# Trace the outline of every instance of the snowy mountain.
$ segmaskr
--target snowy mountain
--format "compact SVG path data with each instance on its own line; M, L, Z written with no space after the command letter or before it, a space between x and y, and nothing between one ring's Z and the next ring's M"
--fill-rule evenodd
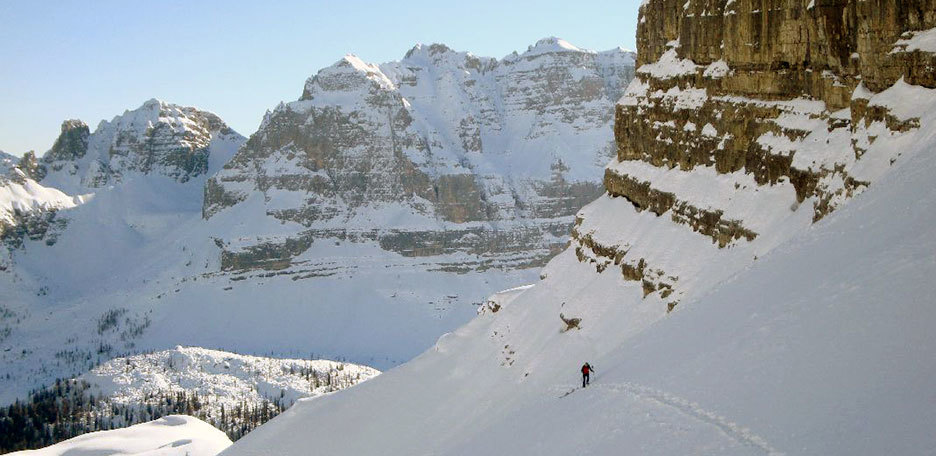
M15 165L10 167L6 175L0 174L0 240L11 242L19 242L11 240L20 236L27 235L44 237L47 230L38 228L38 225L49 226L56 211L75 207L90 199L89 195L70 196L54 188L43 186L32 179Z
M225 269L284 268L316 239L342 238L379 243L380 248L414 258L464 252L486 260L444 266L469 271L495 266L524 267L540 264L563 245L575 211L598 194L602 166L612 154L611 117L613 104L633 76L634 53L618 49L599 53L579 49L557 37L541 40L525 52L497 60L454 51L441 44L415 46L402 60L374 66L350 54L307 80L300 100L279 106L266 115L259 129L224 169L207 183L204 213L207 219L226 212L242 217L267 217L289 228L271 232L262 245L225 238Z
M230 151L218 150L240 144L244 139L214 114L194 108L175 105L151 98L136 110L126 111L109 122L103 120L92 134L88 126L79 120L67 120L62 124L61 133L52 148L42 159L48 170L44 183L66 191L100 188L118 183L134 175L163 175L181 183L216 170L230 159Z
M788 0L767 11L760 2L648 0L641 6L637 77L616 106L617 154L605 168L605 194L577 214L571 246L545 266L542 282L493 296L477 319L440 339L433 348L408 363L358 387L314 401L300 403L224 451L224 455L302 454L313 442L320 451L371 454L922 454L936 447L931 379L936 372L936 341L930 329L936 319L931 302L936 253L933 149L936 145L936 82L933 78L934 5L929 0L874 3L841 0L819 4ZM587 361L597 368L591 387L581 388L578 368Z
M365 366L321 360L279 359L243 355L194 347L178 347L170 350L113 359L78 377L78 381L86 382L90 387L89 392L98 397L106 397L105 409L114 404L143 407L150 397L181 391L198 396L203 403L202 410L206 421L212 422L220 419L222 406L231 412L244 403L255 407L265 400L287 408L300 398L313 397L340 390L378 375L379 371Z
M435 45L414 47L402 61L373 66L350 56L308 79L302 99L274 109L247 143L212 113L152 100L91 130L79 120L66 121L53 148L39 161L46 175L40 182L69 194L94 194L82 207L56 213L68 223L50 246L38 236L8 250L10 268L0 272L0 331L0 375L11 377L0 386L0 403L7 403L56 378L73 378L112 358L179 345L221 348L239 353L341 359L382 368L394 366L427 349L438 336L468 321L489 293L537 279L539 266L566 244L575 211L599 194L602 165L611 156L613 104L633 74L633 54L619 49L605 52L584 51L558 39L545 39L523 52L496 61Z
M214 456L232 443L222 432L210 425L190 416L172 415L147 423L140 424L126 428L90 433L38 450L21 451L9 454L25 456L126 455L195 456Z
M0 387L3 405L53 380L80 375L98 362L137 350L135 342L155 318L152 308L140 309L132 286L154 279L161 273L176 274L163 260L178 265L181 260L176 253L187 221L199 223L203 189L207 175L217 171L245 140L211 113L151 100L135 111L128 111L90 133L82 121L64 121L61 134L52 149L39 161L29 154L22 161L34 164L31 177L16 167L0 186L0 226L9 219L0 261L0 334L2 373L7 379Z

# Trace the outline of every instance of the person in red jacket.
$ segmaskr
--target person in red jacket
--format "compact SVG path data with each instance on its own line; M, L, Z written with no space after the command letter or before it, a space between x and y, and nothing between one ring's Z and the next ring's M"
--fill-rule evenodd
M586 362L582 367L581 370L583 377L583 388L587 386L589 382L590 373L595 370L590 364Z

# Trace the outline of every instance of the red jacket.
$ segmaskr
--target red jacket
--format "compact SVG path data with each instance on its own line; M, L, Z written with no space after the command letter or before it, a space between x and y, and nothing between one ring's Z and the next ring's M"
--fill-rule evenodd
M581 368L581 372L584 374L589 374L591 369L591 367L587 364L586 364Z

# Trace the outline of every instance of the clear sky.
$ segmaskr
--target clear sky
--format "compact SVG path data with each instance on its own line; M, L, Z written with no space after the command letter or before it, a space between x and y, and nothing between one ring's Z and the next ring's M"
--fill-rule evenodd
M150 97L216 112L232 127L247 137L255 131L265 111L280 102L298 99L306 78L350 52L373 64L400 59L415 43L444 43L453 49L500 58L515 50L521 52L541 37L558 36L581 48L604 50L619 46L634 49L639 0L552 1L473 0L365 1L355 0L327 1L134 1L0 0L0 150L16 155L35 149L40 155L51 147L65 118L80 118L94 130L100 121L138 107Z

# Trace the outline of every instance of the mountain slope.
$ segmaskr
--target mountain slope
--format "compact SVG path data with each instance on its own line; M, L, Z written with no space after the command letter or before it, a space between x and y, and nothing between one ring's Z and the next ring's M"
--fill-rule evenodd
M281 105L266 115L259 129L223 171L207 183L204 213L207 219L226 212L242 218L270 218L294 231L279 230L264 240L271 246L262 252L257 242L232 242L224 251L226 269L285 268L315 240L339 237L378 243L382 249L408 256L428 257L465 252L511 268L542 264L561 244L575 211L600 193L601 167L611 154L611 107L633 75L634 53L619 49L598 53L577 48L557 37L541 40L522 54L515 53L500 60L454 51L441 44L415 46L402 60L373 66L350 54L307 80L300 100ZM485 266L468 263L461 266L468 271ZM220 237L229 242L233 233Z
M138 109L106 121L92 134L81 121L66 121L54 146L37 165L44 177L38 183L28 176L5 187L18 197L20 214L32 208L41 218L32 217L17 226L5 240L0 275L0 327L4 382L0 387L0 402L6 403L56 379L77 376L99 362L135 350L135 344L155 318L152 307L141 309L133 286L176 274L172 267L188 260L175 252L185 249L177 244L191 234L191 226L199 224L204 179L227 162L244 140L211 113L151 100ZM44 201L23 199L31 194L44 197ZM107 316L116 314L121 317L109 325ZM202 242L210 244L210 238L201 235ZM83 196L71 198L61 191Z
M926 305L934 272L933 204L936 86L929 76L933 54L915 36L927 36L935 26L932 1L828 2L816 6L790 0L762 10L759 2L648 0L642 7L638 35L640 68L618 105L615 125L618 153L605 170L605 194L578 213L571 247L551 261L535 286L495 296L479 318L443 338L428 352L364 385L320 400L302 402L223 453L233 455L298 454L313 440L321 449L366 454L610 454L738 454L921 453L936 445L930 431L936 421L926 380L933 376L936 341L927 330L936 316ZM594 385L578 390L578 367L587 360L598 368ZM567 329L569 319L578 319L578 329Z
M42 160L49 172L42 182L66 191L100 188L119 183L125 179L140 175L158 175L168 177L182 184L196 177L212 174L231 158L233 150L225 150L223 143L232 144L234 151L244 139L231 129L217 116L209 112L151 99L135 110L129 110L109 121L102 121L92 134L88 126L79 120L68 120L63 122L60 135L50 151L45 154Z
M11 167L7 175L0 174L0 240L17 236L27 235L42 236L45 232L30 233L30 222L37 224L43 222L42 218L62 209L69 209L81 204L91 198L87 195L70 196L56 189L42 185L29 177L19 167ZM23 233L16 233L18 227Z
M92 129L77 119L63 122L60 138L40 162L47 173L41 182L72 194L94 193L94 199L77 209L57 212L68 223L51 246L38 237L10 250L10 269L0 273L0 301L12 303L4 314L0 375L10 374L12 380L0 385L0 404L59 377L72 378L111 358L180 345L220 348L240 353L342 359L383 368L398 365L428 347L439 335L466 322L489 293L537 279L539 265L565 245L575 211L600 192L601 166L612 153L612 105L633 75L633 53L618 49L605 52L584 51L553 37L499 61L435 45L414 47L402 61L373 66L350 56L308 79L302 99L274 109L247 143L212 113L152 100Z
M236 444L224 454L298 454L312 440L325 451L342 449L360 454L392 454L430 452L444 454L511 453L564 454L605 454L625 448L644 454L830 454L924 453L936 443L930 431L936 422L928 380L935 372L936 340L929 329L936 317L928 303L934 274L936 194L929 183L936 173L931 157L921 153L848 206L710 293L685 304L682 309L633 337L620 337L642 324L613 302L615 293L625 285L621 279L595 275L565 253L548 267L565 279L544 281L503 305L499 313L485 315L440 340L436 347L417 359L357 388L311 402L302 402ZM590 304L581 332L560 333L557 299L574 299ZM579 382L577 367L587 359L599 369L591 387L562 397ZM506 343L516 352L513 366L504 367Z

